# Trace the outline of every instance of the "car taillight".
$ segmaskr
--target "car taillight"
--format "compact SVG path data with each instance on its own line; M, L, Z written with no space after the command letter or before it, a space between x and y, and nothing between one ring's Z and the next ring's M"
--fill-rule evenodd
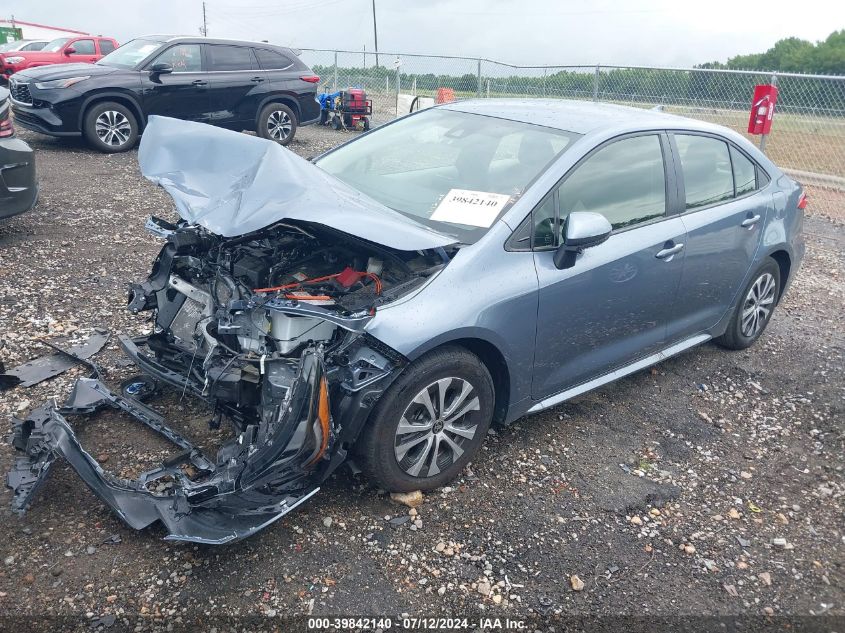
M799 198L797 206L797 208L802 210L806 209L806 208L808 204L808 198L804 192L802 191Z
M14 128L10 119L6 119L1 121L0 122L0 138L11 137L14 133Z
M304 75L306 76L301 76L300 79L306 82L311 83L317 83L320 81L320 77L316 75Z

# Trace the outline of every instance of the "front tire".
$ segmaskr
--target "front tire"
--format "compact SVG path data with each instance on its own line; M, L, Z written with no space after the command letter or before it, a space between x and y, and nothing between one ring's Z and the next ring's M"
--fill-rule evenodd
M750 347L762 334L766 328L779 299L780 287L780 268L772 258L767 258L752 276L750 281L743 290L725 333L714 341L726 349L741 350Z
M298 125L296 115L289 107L280 103L270 103L263 108L259 114L256 128L257 134L263 138L274 141L282 145L287 145L294 139Z
M102 102L91 107L85 115L83 123L83 132L86 139L93 148L106 153L115 153L127 151L136 145L139 134L139 126L134 114L125 106L115 102Z
M461 348L449 347L431 352L410 365L381 397L364 430L358 447L364 472L377 484L390 491L429 491L444 485L456 477L478 452L492 421L494 402L494 386L489 372L476 356Z

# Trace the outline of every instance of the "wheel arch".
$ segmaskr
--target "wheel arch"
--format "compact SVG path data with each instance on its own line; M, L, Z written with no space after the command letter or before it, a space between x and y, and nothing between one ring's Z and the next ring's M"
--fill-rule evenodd
M493 381L495 399L493 421L499 423L505 421L511 402L512 389L511 382L511 373L506 356L501 350L499 346L487 339L476 336L463 336L457 334L452 338L438 341L434 344L417 350L407 357L413 362L423 355L445 347L461 347L476 356L489 372Z
M297 118L296 124L299 125L301 118L301 111L297 100L292 96L284 94L274 94L268 96L260 102L256 114L256 119L263 108L270 104L275 103L283 104L291 109Z
M128 108L136 117L139 127L139 133L144 129L146 122L146 118L143 113L142 109L135 99L123 93L110 93L98 93L87 98L83 103L80 109L78 125L80 130L84 130L84 122L89 110L96 105L103 102L114 102Z
M792 265L792 260L790 254L784 249L777 249L767 255L776 261L778 265L780 273L780 284L778 296L778 302L782 296L787 286Z

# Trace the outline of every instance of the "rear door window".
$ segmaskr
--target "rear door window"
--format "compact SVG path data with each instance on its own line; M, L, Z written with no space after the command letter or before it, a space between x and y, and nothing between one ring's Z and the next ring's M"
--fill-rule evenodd
M681 134L674 134L683 173L687 210L704 207L734 198L734 180L728 146L725 141L705 136Z
M286 69L292 66L293 62L288 58L280 53L266 49L256 48L258 49L254 49L258 59L258 61L262 69L267 70Z
M112 41L108 40L99 40L100 53L103 55L106 55L114 51L116 47Z
M94 41L89 39L84 39L82 40L78 40L74 42L70 45L75 51L72 55L96 55Z
M208 67L207 70L212 71L239 71L252 70L256 68L254 57L251 48L225 45L206 45Z

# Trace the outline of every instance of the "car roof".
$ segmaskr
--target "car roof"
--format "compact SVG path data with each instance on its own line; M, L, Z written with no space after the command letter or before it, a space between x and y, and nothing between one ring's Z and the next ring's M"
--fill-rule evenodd
M281 46L267 42L240 40L221 38L211 38L199 36L164 34L149 34L139 36L133 39L147 39L170 43L176 41L184 43L230 44L277 49L282 50L290 50L289 47Z
M586 134L603 130L632 131L650 128L680 128L702 130L723 134L727 131L720 126L655 110L611 104L559 99L484 98L453 102L440 107L452 110L495 117L554 128L579 134Z

